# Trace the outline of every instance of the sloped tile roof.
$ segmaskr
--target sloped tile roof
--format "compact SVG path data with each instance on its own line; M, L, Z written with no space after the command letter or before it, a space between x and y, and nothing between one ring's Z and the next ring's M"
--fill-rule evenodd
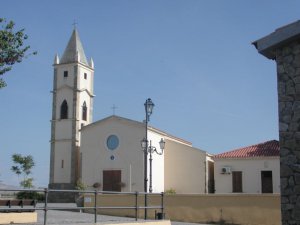
M215 155L214 158L243 158L262 157L270 157L279 156L279 142L276 140L273 140L250 146L237 149L219 154Z

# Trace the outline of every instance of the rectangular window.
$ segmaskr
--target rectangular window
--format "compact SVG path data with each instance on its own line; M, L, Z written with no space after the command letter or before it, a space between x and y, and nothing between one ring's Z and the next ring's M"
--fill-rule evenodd
M87 73L84 73L84 79L87 79Z
M64 71L64 76L65 78L68 77L68 71Z
M64 160L62 160L61 163L61 168L64 168Z
M242 187L242 171L233 171L232 174L232 189L233 187L232 192L235 193L239 193L243 192Z

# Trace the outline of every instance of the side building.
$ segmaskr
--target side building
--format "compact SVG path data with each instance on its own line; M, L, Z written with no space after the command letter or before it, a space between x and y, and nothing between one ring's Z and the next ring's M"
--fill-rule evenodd
M280 171L279 148L279 142L275 140L262 143L219 154L214 156L214 161L215 169L214 173L215 183L215 192L218 193L280 193Z

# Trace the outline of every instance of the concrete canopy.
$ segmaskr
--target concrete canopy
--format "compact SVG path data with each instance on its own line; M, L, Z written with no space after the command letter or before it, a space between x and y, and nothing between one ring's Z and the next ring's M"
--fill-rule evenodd
M295 22L277 29L272 33L252 43L255 46L259 53L270 59L275 59L276 57L276 49L281 46L300 37L300 20L299 20Z

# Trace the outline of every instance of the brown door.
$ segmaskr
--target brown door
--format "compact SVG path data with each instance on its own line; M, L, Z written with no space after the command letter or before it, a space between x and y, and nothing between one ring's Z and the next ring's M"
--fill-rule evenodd
M103 172L103 191L113 191L120 192L121 190L121 170L106 170L104 171Z
M214 163L210 161L208 161L208 193L215 193L214 180Z
M272 171L261 171L261 179L262 189L262 193L273 193L273 186L272 175Z
M232 174L232 183L233 191L234 193L238 193L243 191L242 188L242 172L240 171L233 171Z

